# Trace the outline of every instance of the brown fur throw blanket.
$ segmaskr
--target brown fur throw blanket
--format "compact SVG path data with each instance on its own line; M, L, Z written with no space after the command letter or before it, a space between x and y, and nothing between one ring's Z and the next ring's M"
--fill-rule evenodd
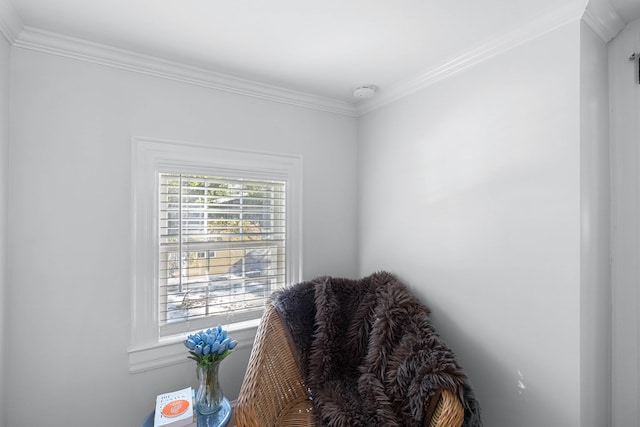
M437 389L446 388L459 395L465 409L464 427L481 427L479 406L466 377L451 351L438 337L429 321L429 310L410 294L409 290L389 273L381 272L359 280L323 277L295 285L274 295L273 302L289 330L291 339L314 406L317 425L346 427L395 426L418 427L423 425L425 411Z

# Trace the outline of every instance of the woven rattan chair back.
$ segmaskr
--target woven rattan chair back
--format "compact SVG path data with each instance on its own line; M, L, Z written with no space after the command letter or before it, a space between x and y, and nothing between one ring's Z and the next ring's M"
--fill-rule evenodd
M264 427L315 426L312 405L295 357L288 340L285 328L274 306L269 305L264 314L256 335L248 366L234 410L234 414L237 427ZM424 427L460 427L463 421L464 411L459 398L447 390L443 390L430 420L424 422Z

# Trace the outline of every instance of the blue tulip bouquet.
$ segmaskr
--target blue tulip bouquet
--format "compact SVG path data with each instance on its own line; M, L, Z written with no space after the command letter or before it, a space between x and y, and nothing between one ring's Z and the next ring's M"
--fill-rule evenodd
M233 351L238 343L226 334L228 333L219 325L215 328L211 328L206 330L200 331L188 336L184 342L190 354L189 358L195 360L199 366L210 366L221 361Z

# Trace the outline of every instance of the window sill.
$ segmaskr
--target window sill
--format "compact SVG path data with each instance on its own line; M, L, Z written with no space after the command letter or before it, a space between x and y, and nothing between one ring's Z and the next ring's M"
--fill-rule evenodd
M129 349L129 372L134 374L191 361L187 358L188 352L183 343L186 335L182 334L161 339L157 344L142 347L136 347ZM252 346L254 341L257 328L260 319L232 324L226 327L227 332L238 342L237 348L247 348Z

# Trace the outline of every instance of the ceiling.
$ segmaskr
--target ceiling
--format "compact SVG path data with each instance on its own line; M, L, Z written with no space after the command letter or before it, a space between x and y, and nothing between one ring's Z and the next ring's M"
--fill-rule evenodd
M354 88L363 85L375 85L382 91L387 87L438 67L502 35L516 31L531 22L572 8L584 11L586 0L271 0L54 0L8 0L26 29L34 28L148 55L250 80L324 97L351 102ZM625 23L640 17L640 0L608 0Z
M616 12L622 17L624 21L628 23L635 20L640 18L640 0L608 0Z

